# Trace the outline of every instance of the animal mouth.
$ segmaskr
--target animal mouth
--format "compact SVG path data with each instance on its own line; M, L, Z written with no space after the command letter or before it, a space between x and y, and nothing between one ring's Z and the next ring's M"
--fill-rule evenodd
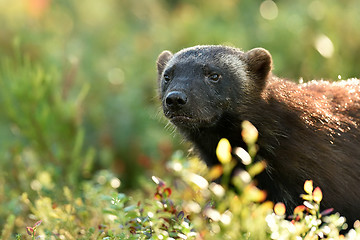
M169 117L170 121L174 123L175 125L179 123L180 124L195 122L197 121L195 119L188 116L180 115L174 115Z
M179 127L190 128L208 127L212 126L217 123L217 118L201 119L196 118L188 116L182 115L173 115L168 117L168 119L175 125Z
M208 127L212 126L217 123L220 118L220 115L218 115L203 117L191 114L187 112L179 111L180 112L175 112L167 110L165 110L164 113L165 117L169 119L171 123L172 123L176 126L186 128L191 128Z
M165 112L165 116L175 125L180 127L183 126L183 127L195 125L199 124L200 121L197 119L191 116L179 113L177 113Z

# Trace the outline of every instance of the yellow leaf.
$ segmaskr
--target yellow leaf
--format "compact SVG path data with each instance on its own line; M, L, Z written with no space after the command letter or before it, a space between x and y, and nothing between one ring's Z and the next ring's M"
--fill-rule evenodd
M300 195L303 200L310 201L312 200L312 195L308 195L302 194Z
M265 202L260 205L262 209L267 210L272 210L274 206L274 203L270 201L267 201Z
M275 214L281 216L285 214L286 210L285 204L280 202L278 203L276 203L274 207L274 210Z
M253 177L259 174L265 170L266 166L267 165L265 161L259 161L261 162L257 162L251 166L248 170L248 173Z
M311 194L312 194L313 188L313 181L311 180L306 180L304 185L304 189L306 193Z
M216 150L216 154L219 160L222 164L226 164L230 162L232 159L231 150L231 146L228 140L224 138L222 138L219 142Z
M82 202L81 198L77 198L75 201L75 204L78 206L83 206L83 202Z
M322 193L321 189L318 187L316 187L313 193L313 198L315 202L319 204L321 201L323 196Z
M242 127L243 129L241 134L243 139L246 144L255 144L258 138L258 131L253 124L248 121L244 121L242 124Z

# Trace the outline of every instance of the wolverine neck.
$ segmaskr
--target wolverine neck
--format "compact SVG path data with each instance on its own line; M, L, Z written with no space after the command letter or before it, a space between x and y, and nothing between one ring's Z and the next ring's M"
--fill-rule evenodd
M263 100L261 100L247 109L241 114L224 113L223 115L215 125L208 127L179 129L186 139L194 144L195 148L202 159L210 166L215 165L219 163L216 156L216 148L218 143L221 138L226 138L230 141L232 148L239 147L247 149L246 145L243 141L241 135L242 129L241 125L244 120L248 120L258 129L259 133L258 145L260 149L259 153L265 157L274 156L275 149L279 148L281 143L288 137L290 129L286 129L287 123L289 121L295 124L299 121L296 113L287 111L281 106L275 102L270 103ZM241 111L235 110L239 113Z

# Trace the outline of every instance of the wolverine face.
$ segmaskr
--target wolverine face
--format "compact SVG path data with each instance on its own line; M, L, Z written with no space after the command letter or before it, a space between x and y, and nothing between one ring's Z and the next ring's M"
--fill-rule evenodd
M182 128L190 128L209 127L214 125L228 112L233 110L244 100L252 85L248 78L248 68L246 64L247 54L242 52L238 49L220 46L198 46L191 48L185 49L179 52L174 55L166 50L160 54L157 62L158 70L159 92L163 110L166 117L175 125Z

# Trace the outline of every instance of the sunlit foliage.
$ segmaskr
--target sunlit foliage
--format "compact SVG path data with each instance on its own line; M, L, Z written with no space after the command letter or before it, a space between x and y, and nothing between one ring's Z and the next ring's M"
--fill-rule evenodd
M304 81L316 78L337 79L359 76L358 62L360 33L360 6L357 0L337 1L331 0L278 1L202 0L198 1L180 0L112 0L104 1L84 0L80 1L28 0L0 0L0 210L0 226L2 239L21 233L20 239L25 239L27 226L30 232L56 239L84 239L102 237L103 232L111 236L109 229L116 225L113 215L103 213L111 203L105 196L117 196L117 191L126 192L123 203L135 206L134 212L146 207L146 201L153 203L160 200L153 199L154 183L149 183L152 175L162 177L171 191L171 198L178 214L183 210L182 224L188 215L205 214L212 222L204 222L196 217L188 222L190 230L199 236L220 235L225 238L227 231L254 232L265 234L256 230L257 222L251 222L252 217L245 223L236 225L233 221L246 210L234 203L246 201L227 188L225 184L231 181L255 203L246 211L261 215L269 206L258 209L254 207L266 196L251 183L251 178L265 168L264 162L252 165L251 159L257 151L256 144L249 145L248 149L231 149L249 169L240 173L235 181L228 175L234 164L228 153L223 165L209 170L198 161L173 154L176 149L186 149L172 127L163 119L157 98L155 59L163 49L174 51L198 44L224 44L237 46L245 50L260 46L268 49L273 54L275 74ZM203 208L210 198L214 198L215 208L204 212ZM210 182L223 174L222 183L216 185ZM315 203L322 202L318 190L314 196ZM122 214L124 209L111 209ZM204 232L191 230L203 227ZM219 199L227 199L223 204ZM260 217L254 220L263 222ZM172 155L174 161L168 162ZM230 218L233 224L227 224Z

